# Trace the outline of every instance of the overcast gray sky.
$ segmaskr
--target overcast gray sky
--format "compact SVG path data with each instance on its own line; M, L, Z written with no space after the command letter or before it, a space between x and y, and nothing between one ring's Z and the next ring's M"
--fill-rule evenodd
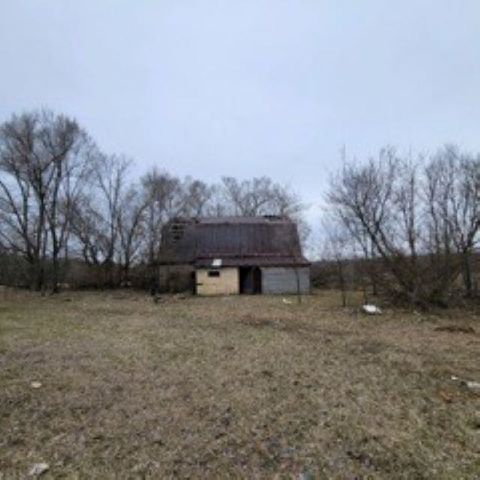
M471 150L480 150L480 0L156 0L0 0L0 120L5 120L11 113L45 106L76 117L106 152L124 153L137 159L140 172L155 164L181 176L188 174L206 180L216 180L223 175L242 177L265 175L292 186L310 205L319 204L327 176L340 162L339 152L344 145L348 154L364 157L386 144L428 151L445 142L456 142Z

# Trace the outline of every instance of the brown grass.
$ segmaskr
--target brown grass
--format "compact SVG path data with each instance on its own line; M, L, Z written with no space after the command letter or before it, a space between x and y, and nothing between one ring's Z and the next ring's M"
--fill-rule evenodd
M378 317L362 317L353 309L338 309L339 295L324 293L305 299L301 305L284 305L281 297L169 298L157 304L141 294L72 293L48 298L16 293L0 303L0 478L24 478L32 464L46 461L51 469L41 478L406 478L480 478L480 396L450 377L480 381L480 334L459 334L435 329L453 324L479 332L478 315L452 311L440 317L391 310ZM43 384L38 390L29 385L36 379Z

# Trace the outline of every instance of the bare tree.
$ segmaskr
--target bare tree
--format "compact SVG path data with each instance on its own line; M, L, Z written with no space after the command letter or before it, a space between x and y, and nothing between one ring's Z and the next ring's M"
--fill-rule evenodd
M183 205L182 209L185 215L192 217L211 216L214 214L214 208L212 204L215 191L215 186L206 184L205 182L187 177L183 182L181 187L183 191L182 195L184 196Z
M407 208L412 199L407 195L416 190L407 187L414 177L414 173L402 159L398 158L394 149L385 149L380 152L378 160L371 159L366 165L346 164L337 178L332 181L328 197L328 201L339 219L346 225L349 231L357 235L356 239L362 246L363 250L367 249L364 238L360 233L365 233L375 251L383 260L385 265L395 279L402 293L415 302L418 295L419 279L411 270L411 261L406 250L415 246L407 241L409 237L414 241L414 235L409 229L414 223L414 219L407 216L416 214Z
M39 135L42 149L51 160L51 178L50 190L47 200L46 216L48 229L50 234L50 251L52 262L52 288L54 293L58 292L59 276L59 257L61 250L65 247L70 229L74 206L82 191L85 182L89 177L92 171L90 162L91 152L94 148L93 144L83 131L79 129L78 125L73 121L61 116L55 117L50 112L43 115L43 127Z
M269 177L255 177L250 180L246 180L240 181L232 177L223 177L221 192L223 196L226 211L230 214L245 216L275 215L294 216L302 211L304 207L301 203L297 195L291 192L288 188L274 182Z
M472 265L472 259L475 246L478 242L480 227L480 159L471 155L462 153L458 147L449 145L443 148L431 159L425 169L426 180L426 196L428 204L430 240L431 247L437 260L442 252L447 253L445 269L452 270L452 263L456 261L453 253L460 259L463 282L467 296L473 296L476 292L476 285Z
M214 216L232 215L249 216L275 215L289 217L297 223L301 244L305 248L311 231L310 227L304 216L306 207L301 201L299 196L287 187L277 183L268 177L255 177L249 180L240 181L232 177L223 177L221 185L216 188L216 208L214 208Z
M115 272L115 265L119 251L120 233L120 227L126 222L125 217L120 221L122 205L124 206L127 193L127 174L130 161L122 156L107 156L98 152L94 160L95 171L91 188L76 203L72 220L72 230L80 246L85 261L89 264L101 267L106 277L107 284L112 286L116 283Z
M479 220L478 160L460 155L456 149L448 148L431 158L426 167L424 157L401 157L391 148L381 150L378 160L371 159L365 164L346 163L338 176L332 181L328 195L328 201L333 213L345 225L365 254L370 250L373 258L382 259L384 273L388 272L391 281L382 283L394 294L402 296L413 303L421 304L434 303L445 304L451 292L454 280L461 270L459 255L462 259L463 275L467 292L472 290L470 261L474 246L478 238Z
M119 239L119 260L122 270L122 284L128 285L130 281L130 270L132 265L139 260L145 232L146 222L146 214L149 204L149 199L143 195L138 185L131 185L122 197L122 199L117 218Z
M397 236L391 234L395 229L393 221L394 186L397 173L397 162L394 150L388 149L380 152L380 158L376 161L372 159L365 165L350 164L346 163L338 176L332 180L327 199L334 214L346 227L366 253L369 249L370 240L374 249L389 265L396 278L403 284L406 280L402 276L395 259L400 253L395 241ZM411 286L403 285L407 290L411 290Z
M323 247L320 254L325 262L334 264L335 269L336 282L340 290L342 307L348 306L348 292L354 289L354 273L357 254L356 247L358 244L355 238L345 224L337 218L325 215L322 222L323 236Z
M149 200L146 213L146 243L148 264L152 265L158 262L161 244L162 229L168 221L176 217L184 215L188 208L183 185L180 179L169 174L158 170L155 167L142 178L142 183L145 197Z
M4 226L0 231L3 244L11 251L22 255L31 266L31 284L37 291L45 287L45 268L47 256L51 256L53 276L52 281L53 290L57 291L58 279L58 256L65 244L70 223L70 215L72 200L78 194L87 170L86 165L87 152L92 143L86 134L75 121L61 115L54 115L50 110L14 116L0 127L0 215Z

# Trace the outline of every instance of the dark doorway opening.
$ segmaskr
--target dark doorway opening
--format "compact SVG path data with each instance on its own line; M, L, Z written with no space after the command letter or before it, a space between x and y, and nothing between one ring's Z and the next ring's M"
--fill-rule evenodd
M197 294L196 276L196 272L194 271L193 270L190 274L190 289L193 294Z
M241 294L260 294L262 291L262 276L261 271L259 267L239 267L240 290L239 288Z

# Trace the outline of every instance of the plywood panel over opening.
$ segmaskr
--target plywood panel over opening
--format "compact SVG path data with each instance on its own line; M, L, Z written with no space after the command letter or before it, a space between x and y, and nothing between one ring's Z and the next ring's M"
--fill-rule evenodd
M232 268L206 269L197 269L196 275L197 295L220 295L239 294L239 279L238 268Z

